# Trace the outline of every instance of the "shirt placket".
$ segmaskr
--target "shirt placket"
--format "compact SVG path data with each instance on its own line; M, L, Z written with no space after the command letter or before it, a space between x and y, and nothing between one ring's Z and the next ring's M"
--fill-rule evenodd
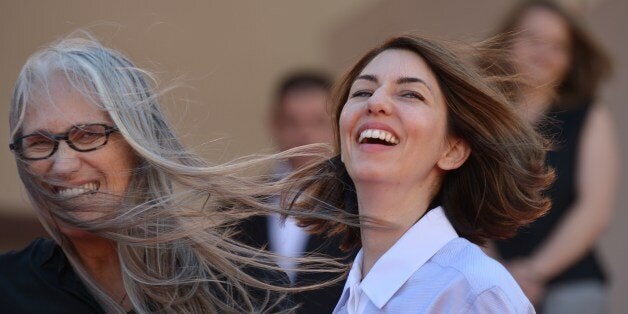
M347 309L349 314L354 314L358 313L358 309L359 307L361 290L359 286L359 284L355 284L350 287L349 292L349 299L347 303L348 305Z

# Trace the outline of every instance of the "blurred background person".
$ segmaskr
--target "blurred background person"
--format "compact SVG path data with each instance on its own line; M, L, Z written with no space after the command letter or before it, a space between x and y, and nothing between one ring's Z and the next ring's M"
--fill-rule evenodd
M509 15L501 29L501 34L506 34L505 47L510 55L505 68L520 76L521 82L514 97L521 115L540 129L554 142L554 148L547 156L547 163L556 170L557 179L549 193L554 205L548 214L521 230L516 237L496 244L497 251L525 292L543 313L604 313L609 311L608 302L607 276L597 256L595 248L596 242L609 225L613 215L619 172L618 141L610 111L597 101L601 83L609 75L611 64L607 55L569 12L553 1L524 1Z
M333 139L333 131L328 106L332 81L326 74L312 71L298 71L286 75L278 85L271 107L269 123L272 136L278 149L282 151L304 145L316 143L331 143ZM339 241L321 236L310 236L305 229L298 226L296 220L290 217L283 221L279 215L255 216L242 225L245 240L257 246L264 246L284 257L300 257L309 252L323 253L336 257L343 255L338 249ZM341 293L342 283L335 286L298 294L293 298L294 302L303 304L298 313L331 313ZM277 263L284 269L293 285L311 284L324 281L326 275L297 273L293 270L297 265L296 259L278 258ZM272 171L272 179L280 179L310 162L312 157L294 157L286 161L276 164Z
M270 109L269 127L277 148L281 151L304 145L315 143L331 143L333 139L333 134L330 115L328 111L328 104L330 100L330 92L332 84L332 80L328 75L321 72L309 71L296 71L285 76L278 85ZM278 165L274 172L277 176L281 177L303 166L309 161L308 157L291 158L288 163Z

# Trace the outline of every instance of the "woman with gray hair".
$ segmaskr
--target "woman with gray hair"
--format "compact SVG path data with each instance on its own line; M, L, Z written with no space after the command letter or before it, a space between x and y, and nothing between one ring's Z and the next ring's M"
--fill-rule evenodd
M282 286L284 280L269 253L245 246L232 239L232 227L245 217L275 211L263 197L278 193L286 183L263 183L245 175L245 170L263 165L278 158L292 157L295 153L245 159L234 163L212 166L183 147L162 113L150 82L155 80L150 74L138 68L119 52L104 47L88 35L58 41L31 56L19 74L10 108L11 149L15 154L19 174L41 222L54 241L38 239L23 251L0 255L0 309L23 313L152 312L196 313L203 312L257 312L291 310L286 304L285 292L296 289ZM319 271L334 271L328 267L318 267ZM321 259L308 259L312 263L325 262Z

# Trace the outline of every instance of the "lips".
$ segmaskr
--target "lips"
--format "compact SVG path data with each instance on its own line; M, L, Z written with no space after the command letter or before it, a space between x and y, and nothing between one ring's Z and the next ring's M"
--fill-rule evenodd
M55 192L60 196L65 198L69 198L81 195L83 194L94 193L98 191L100 187L100 182L90 182L85 184L78 186L69 187L65 186L64 187L58 186L54 188Z

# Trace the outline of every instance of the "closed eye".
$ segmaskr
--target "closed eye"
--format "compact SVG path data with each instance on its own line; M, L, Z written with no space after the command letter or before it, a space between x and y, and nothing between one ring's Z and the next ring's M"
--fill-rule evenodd
M406 91L401 94L402 97L407 98L412 98L417 99L423 101L425 101L425 97L421 94L417 92L411 91Z
M368 97L372 96L373 92L369 90L359 90L351 94L351 98L360 97Z
M84 132L80 132L72 138L72 141L79 143L90 143L95 141L99 139L104 135L100 133Z
M42 134L35 134L26 137L22 139L22 144L25 148L38 147L53 145L54 145L54 140L47 136Z

